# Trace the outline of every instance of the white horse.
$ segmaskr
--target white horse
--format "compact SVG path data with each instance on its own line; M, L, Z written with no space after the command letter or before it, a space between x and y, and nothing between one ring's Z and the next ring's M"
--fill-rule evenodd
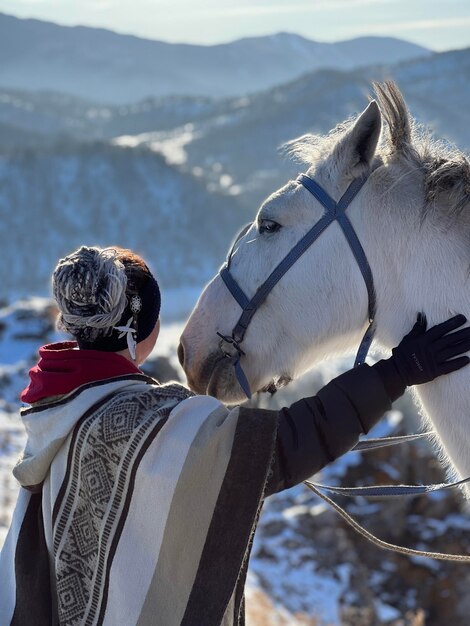
M375 341L386 350L398 344L414 324L418 310L426 313L429 327L461 312L470 319L470 163L461 152L433 139L413 121L395 83L375 84L376 97L358 117L344 122L324 137L307 135L289 143L289 151L307 163L308 173L337 201L353 179L372 169L371 175L347 211L371 266L377 301ZM327 356L356 349L367 325L368 298L364 280L339 224L334 222L288 271L255 314L245 336L241 362L252 390L261 390L280 381L293 379ZM292 180L265 200L250 229L238 243L231 264L231 273L250 299L283 257L325 212L319 202L300 184ZM228 404L245 400L229 360L222 356L216 331L229 336L240 315L240 308L218 274L205 288L183 332L179 352L190 386L199 393L210 393ZM415 388L415 398L438 435L442 449L460 476L470 476L470 366ZM382 116L388 128L382 134Z

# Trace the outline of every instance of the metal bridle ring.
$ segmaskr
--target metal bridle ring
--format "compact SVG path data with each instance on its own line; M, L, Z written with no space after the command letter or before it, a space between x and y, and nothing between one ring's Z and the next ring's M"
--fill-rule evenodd
M222 346L222 342L225 342L234 347L237 352L239 356L245 356L245 354L238 343L233 336L228 336L222 334L218 332L216 333L222 340L219 345L219 346L226 357L233 358L234 355L228 353L224 350Z

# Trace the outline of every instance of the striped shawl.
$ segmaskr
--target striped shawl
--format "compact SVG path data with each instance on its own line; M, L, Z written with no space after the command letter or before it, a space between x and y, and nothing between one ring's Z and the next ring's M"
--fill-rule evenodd
M187 389L175 384L160 386L144 375L130 375L89 384L62 398L22 411L29 438L25 452L14 472L22 485L8 537L0 557L0 625L127 626L237 626L244 623L243 590L251 542L263 499L263 494L273 454L277 425L272 413L245 412L238 408L230 410L212 397L192 395Z

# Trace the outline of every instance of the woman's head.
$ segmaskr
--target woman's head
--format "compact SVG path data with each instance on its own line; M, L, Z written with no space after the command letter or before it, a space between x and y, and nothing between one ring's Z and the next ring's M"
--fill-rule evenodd
M143 259L132 251L118 247L99 248L83 246L57 263L52 279L53 293L59 309L58 327L73 335L81 349L91 349L118 352L129 348L133 357L133 338L138 345L138 358L134 359L142 362L148 355L147 349L152 340L158 333L157 322L160 310L160 293L158 284Z

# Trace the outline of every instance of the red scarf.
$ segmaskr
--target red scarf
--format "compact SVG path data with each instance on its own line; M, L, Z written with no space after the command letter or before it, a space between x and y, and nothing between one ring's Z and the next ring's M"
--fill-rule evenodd
M76 342L64 342L45 345L39 349L40 360L29 372L30 382L20 395L22 401L30 404L51 396L67 394L82 385L95 381L130 374L142 374L141 370L123 356L115 353L95 350L83 350L73 349L77 346Z

